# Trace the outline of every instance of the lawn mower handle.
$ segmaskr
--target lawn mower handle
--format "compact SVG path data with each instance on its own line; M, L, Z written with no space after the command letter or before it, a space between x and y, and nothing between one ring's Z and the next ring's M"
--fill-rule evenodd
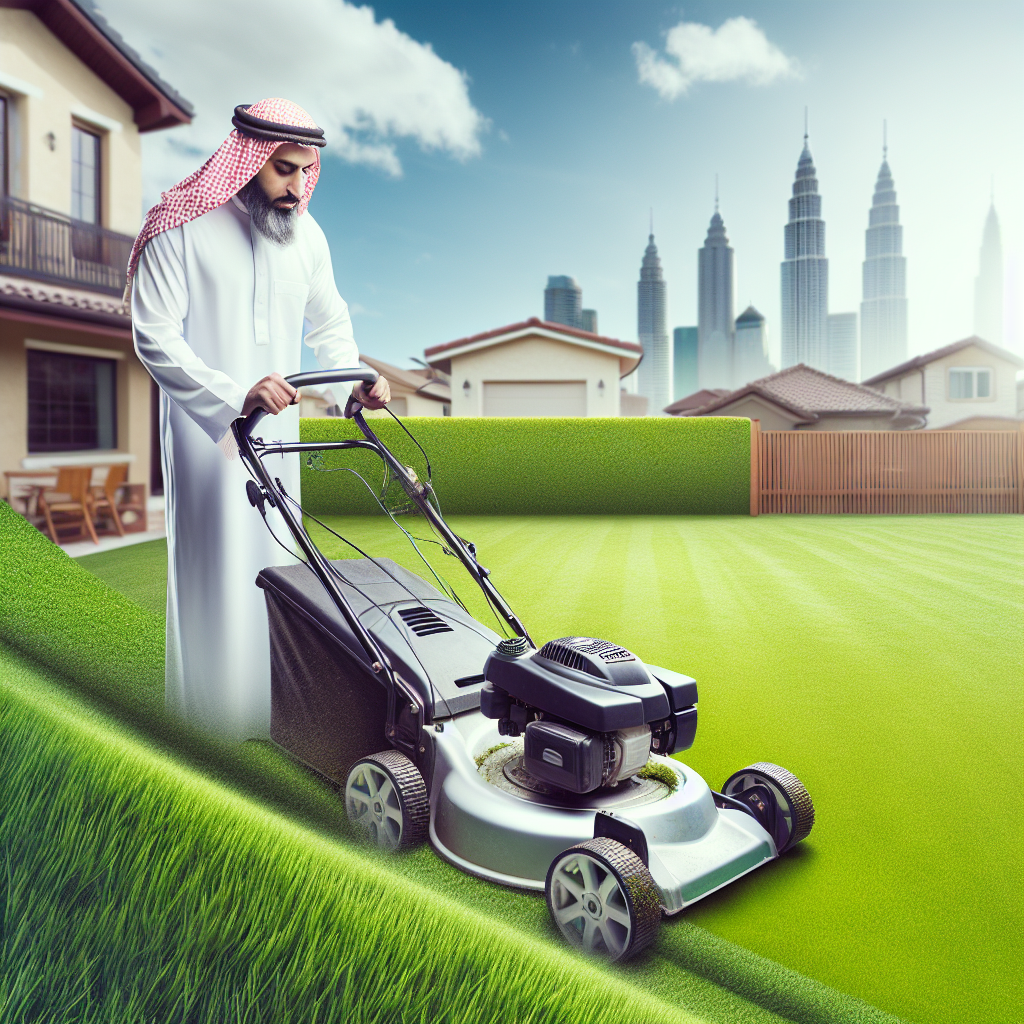
M283 378L296 389L306 386L311 386L359 381L370 386L378 379L378 374L375 370L353 367L294 374ZM243 436L248 437L267 413L264 408L257 408L246 417L240 428ZM348 411L351 401L346 403L346 415L351 415Z

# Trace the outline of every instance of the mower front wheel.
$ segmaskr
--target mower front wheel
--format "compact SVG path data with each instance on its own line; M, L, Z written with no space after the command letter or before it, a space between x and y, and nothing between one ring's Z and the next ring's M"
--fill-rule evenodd
M345 807L348 818L355 828L382 849L390 852L419 845L427 838L429 821L429 801L423 777L409 758L395 750L387 750L361 759L354 764L348 775L345 787Z
M742 801L750 807L753 814L773 837L779 855L790 849L809 835L814 823L814 807L808 791L797 777L787 770L773 763L759 762L734 773L721 788L723 795Z
M661 903L659 889L644 862L629 848L611 839L603 837L581 843L565 851L554 859L548 871L545 888L548 906L556 927L569 944L585 952L600 954L613 962L626 960L639 954L653 943L661 921Z

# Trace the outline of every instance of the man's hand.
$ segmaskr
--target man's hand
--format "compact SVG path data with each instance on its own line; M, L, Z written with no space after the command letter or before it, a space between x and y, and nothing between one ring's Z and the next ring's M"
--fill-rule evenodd
M366 391L363 382L358 382L353 389L352 393L356 400L366 409L375 410L382 408L391 400L390 387L385 377L379 376L370 389Z
M242 410L242 416L246 417L257 408L261 408L270 413L276 415L299 400L298 391L293 387L278 373L274 372L258 381L248 392Z

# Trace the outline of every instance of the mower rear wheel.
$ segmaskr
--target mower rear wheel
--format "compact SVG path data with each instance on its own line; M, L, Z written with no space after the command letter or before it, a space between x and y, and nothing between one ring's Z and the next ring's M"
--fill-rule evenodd
M396 750L387 750L361 759L354 764L348 775L344 792L346 813L353 825L380 848L390 852L419 845L427 838L429 819L429 802L423 777L408 757Z
M771 763L758 762L735 773L726 780L721 792L725 795L752 805L756 817L773 836L779 854L790 849L809 835L814 823L814 807L809 793L797 777L782 767ZM775 807L765 810L767 820L761 820L763 803L757 795L766 789Z
M555 858L548 871L545 888L548 906L556 927L569 944L585 952L600 954L613 962L626 960L640 953L654 942L661 920L660 892L648 869L640 858L629 848L609 838L596 838L571 847Z

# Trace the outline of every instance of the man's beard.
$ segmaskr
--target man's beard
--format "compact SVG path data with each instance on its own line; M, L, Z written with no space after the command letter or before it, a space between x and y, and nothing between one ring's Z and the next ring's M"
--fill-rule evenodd
M252 223L258 232L270 241L283 246L289 244L293 239L298 210L298 205L288 209L279 208L270 200L258 179L254 178L239 190L238 195L248 210Z

